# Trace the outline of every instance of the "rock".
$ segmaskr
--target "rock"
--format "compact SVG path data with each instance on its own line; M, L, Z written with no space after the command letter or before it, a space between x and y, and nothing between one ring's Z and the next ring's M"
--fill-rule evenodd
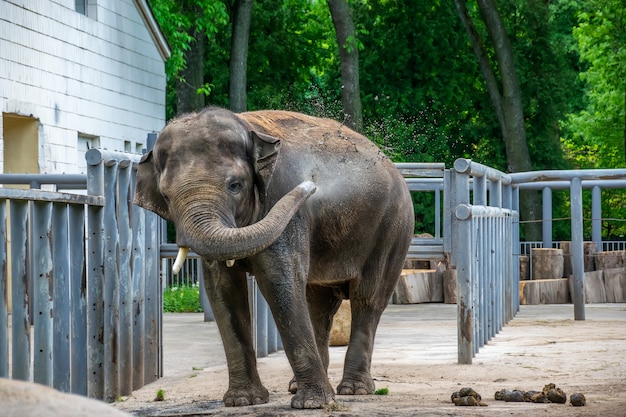
M570 403L574 406L584 406L586 403L586 399L583 393L572 393L570 397Z
M89 417L121 417L129 415L102 402L77 395L62 393L44 385L28 382L0 378L0 402L2 406L2 417L40 416Z

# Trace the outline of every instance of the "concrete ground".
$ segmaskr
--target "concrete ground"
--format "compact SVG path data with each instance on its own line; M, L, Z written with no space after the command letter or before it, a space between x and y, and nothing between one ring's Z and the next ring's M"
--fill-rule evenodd
M413 305L390 305L384 313L377 333L371 372L378 388L389 388L387 396L336 397L343 408L337 411L303 411L290 409L290 395L285 391L292 374L282 351L258 360L259 373L270 394L270 402L264 405L241 408L225 408L220 400L228 385L227 369L220 338L215 323L204 322L202 314L164 314L164 377L139 390L115 407L140 416L238 415L263 416L339 416L456 416L523 416L530 415L553 416L626 416L626 304L595 304L586 306L586 321L574 321L573 305L525 305L509 324L480 350L471 365L457 365L456 305L436 304L417 304ZM586 407L556 404L507 403L494 400L494 392L503 389L541 390L547 383L554 383L568 394L581 391L588 398ZM455 407L450 400L451 392L470 385L482 395L489 407ZM330 351L329 379L336 387L341 377L345 347L332 347ZM164 389L166 402L153 402L157 389Z

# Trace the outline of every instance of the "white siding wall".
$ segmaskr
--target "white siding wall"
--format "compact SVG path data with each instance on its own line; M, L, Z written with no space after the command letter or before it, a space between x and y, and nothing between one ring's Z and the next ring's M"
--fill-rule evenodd
M164 62L132 0L97 0L97 21L74 11L74 0L0 0L0 111L35 117L40 120L39 161L40 172L77 172L79 168L77 142L78 133L100 137L100 146L110 149L124 150L124 141L130 141L134 149L136 143L145 143L146 133L161 130L165 121L165 85ZM0 132L0 151L3 139Z

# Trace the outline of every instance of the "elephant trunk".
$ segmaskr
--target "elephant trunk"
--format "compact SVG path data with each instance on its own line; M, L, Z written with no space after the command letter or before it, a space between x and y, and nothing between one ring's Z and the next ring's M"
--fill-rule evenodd
M292 218L298 210L315 191L316 187L312 181L305 181L293 189L279 200L263 219L253 224L239 228L228 225L217 216L209 217L204 221L194 218L193 214L183 222L187 241L184 246L188 246L201 256L207 260L228 261L232 266L232 260L245 258L253 255L265 249L278 239Z

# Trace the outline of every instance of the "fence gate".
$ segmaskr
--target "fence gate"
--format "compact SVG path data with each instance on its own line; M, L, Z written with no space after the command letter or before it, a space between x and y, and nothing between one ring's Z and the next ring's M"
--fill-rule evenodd
M109 401L128 394L161 376L161 298L158 263L157 216L132 205L135 171L139 155L92 149L87 152L88 174L82 176L2 175L0 183L72 183L72 188L86 188L87 194L0 188L0 363L0 376L41 383L66 392L71 392Z

